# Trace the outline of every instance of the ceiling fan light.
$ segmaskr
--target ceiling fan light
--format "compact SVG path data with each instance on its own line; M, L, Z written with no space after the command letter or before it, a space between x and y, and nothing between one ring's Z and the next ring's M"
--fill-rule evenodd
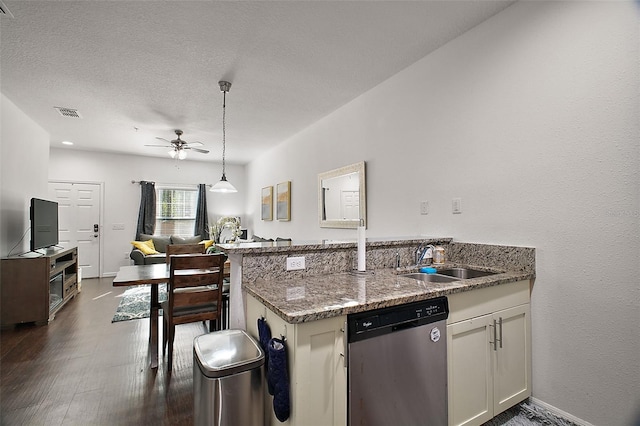
M227 193L233 193L237 192L237 190L232 184L228 182L225 175L222 175L222 176L221 180L211 187L210 192Z
M187 152L185 150L181 149L178 152L178 159L181 160L185 159L187 156Z
M176 151L174 150L170 150L168 153L171 158L175 158L176 156Z

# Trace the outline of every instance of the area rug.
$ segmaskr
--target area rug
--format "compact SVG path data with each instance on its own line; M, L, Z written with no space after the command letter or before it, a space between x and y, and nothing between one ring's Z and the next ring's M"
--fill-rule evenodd
M114 316L112 322L126 321L130 320L146 318L150 317L150 301L151 285L143 285L139 286L134 286L130 287L122 294L122 298L117 308ZM158 284L158 297L160 303L167 300L166 284ZM162 310L160 310L160 315L162 314Z
M576 424L566 419L557 416L551 412L543 408L528 401L524 401L500 414L482 426L537 426L541 425L556 426L577 426Z

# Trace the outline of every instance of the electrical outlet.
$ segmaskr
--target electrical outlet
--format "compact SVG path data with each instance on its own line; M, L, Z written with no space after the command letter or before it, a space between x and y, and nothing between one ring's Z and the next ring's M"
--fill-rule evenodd
M452 213L455 214L460 214L462 213L461 198L453 198L452 201Z
M297 257L287 257L286 262L286 270L288 271L299 270L304 270L305 268L305 258L304 256L301 256Z
M427 201L422 201L420 204L420 214L423 215L427 215L429 211L429 202Z

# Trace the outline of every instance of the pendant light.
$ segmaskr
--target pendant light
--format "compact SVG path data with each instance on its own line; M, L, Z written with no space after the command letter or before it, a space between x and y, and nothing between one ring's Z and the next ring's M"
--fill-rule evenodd
M223 147L222 156L222 175L221 180L214 185L210 190L211 192L230 193L234 193L238 190L230 183L227 180L225 172L225 164L226 142L226 130L225 126L226 112L226 93L230 90L231 84L230 82L220 81L219 84L220 89L223 93L223 104L222 127L222 136L223 134L222 143Z

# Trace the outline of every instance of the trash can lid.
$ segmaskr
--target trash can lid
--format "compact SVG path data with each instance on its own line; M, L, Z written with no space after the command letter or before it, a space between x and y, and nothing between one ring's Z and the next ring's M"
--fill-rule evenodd
M197 361L201 371L205 376L214 378L227 376L250 370L264 365L264 352L257 342L243 330L222 330L199 336L194 339L194 357Z

